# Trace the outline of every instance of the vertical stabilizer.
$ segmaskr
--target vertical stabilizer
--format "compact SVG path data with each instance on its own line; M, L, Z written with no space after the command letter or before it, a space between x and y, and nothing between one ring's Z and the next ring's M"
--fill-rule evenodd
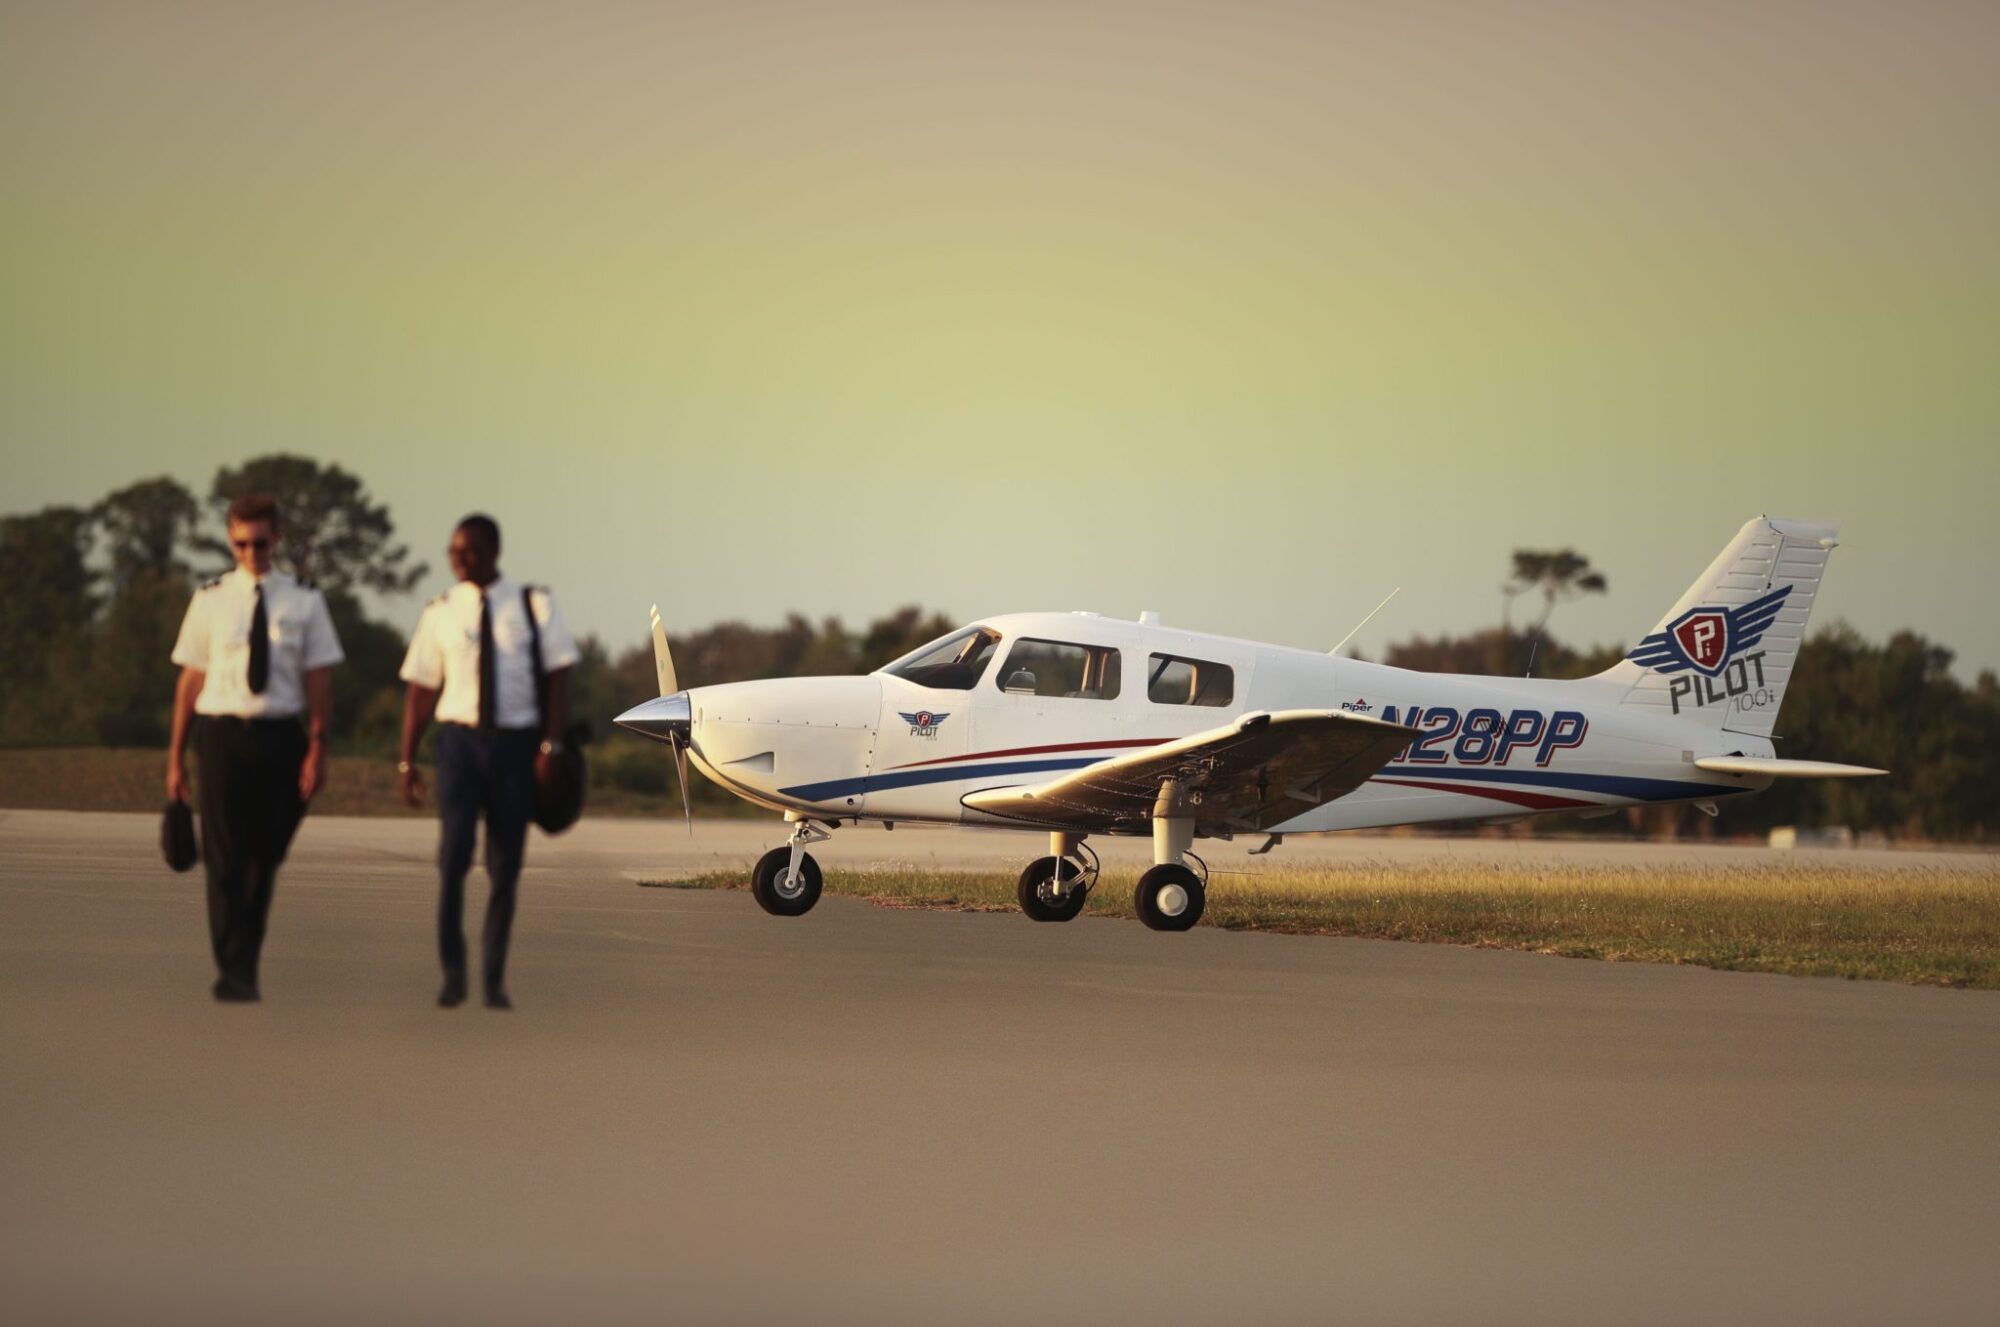
M1622 702L1688 721L1763 738L1771 735L1837 535L1837 526L1760 517L1746 525L1682 598L1620 663L1599 677L1628 688Z

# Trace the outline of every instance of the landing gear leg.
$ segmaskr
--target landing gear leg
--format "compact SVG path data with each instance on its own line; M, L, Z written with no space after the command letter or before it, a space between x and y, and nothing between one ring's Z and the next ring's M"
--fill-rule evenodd
M1056 922L1071 920L1081 912L1089 892L1098 879L1100 865L1096 854L1083 843L1083 836L1053 831L1050 835L1050 856L1037 859L1024 870L1018 881L1017 896L1022 912L1033 920Z
M1153 930L1184 931L1193 928L1205 909L1205 869L1199 877L1185 862L1192 855L1193 823L1191 818L1155 816L1153 820L1155 865L1141 876L1135 892L1135 911L1142 922Z
M818 901L822 891L822 877L818 864L805 850L805 845L830 840L831 832L803 818L797 818L787 846L773 849L762 856L753 871L752 892L760 906L773 915L798 916L810 910Z

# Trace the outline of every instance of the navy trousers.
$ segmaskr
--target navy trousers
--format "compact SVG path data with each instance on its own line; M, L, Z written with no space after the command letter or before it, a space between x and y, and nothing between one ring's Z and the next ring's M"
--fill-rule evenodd
M500 729L484 735L464 724L440 724L433 748L441 823L440 854L441 890L438 914L439 955L447 978L466 978L467 956L463 927L464 883L471 866L479 822L486 821L485 861L490 887L483 937L483 981L489 993L502 990L519 874L523 866L526 831L532 819L535 794L533 768L541 737L538 729Z
M304 811L297 787L307 740L297 719L267 720L205 716L198 719L195 740L200 775L198 792L202 854L206 869L208 910L213 952L219 976L254 989L258 985L260 955L276 877Z

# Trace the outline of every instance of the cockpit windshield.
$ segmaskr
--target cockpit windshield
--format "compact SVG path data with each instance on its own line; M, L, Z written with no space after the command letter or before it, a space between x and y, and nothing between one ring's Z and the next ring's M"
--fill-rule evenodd
M990 628L976 626L967 628L918 649L887 665L882 671L922 686L941 689L970 690L978 681L990 663L1001 636Z

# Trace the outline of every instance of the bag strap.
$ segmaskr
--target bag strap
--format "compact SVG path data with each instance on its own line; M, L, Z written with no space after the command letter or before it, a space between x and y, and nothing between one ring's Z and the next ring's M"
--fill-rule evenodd
M545 723L548 712L548 688L547 675L544 670L541 635L532 602L532 587L524 584L522 588L522 606L528 622L538 715L538 720Z

